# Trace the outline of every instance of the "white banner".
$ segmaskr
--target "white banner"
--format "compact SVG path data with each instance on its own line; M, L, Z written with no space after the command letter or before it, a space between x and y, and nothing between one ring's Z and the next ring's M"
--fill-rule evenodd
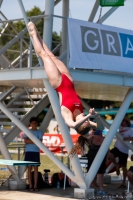
M72 19L68 19L69 42L70 50L70 58L69 67L72 68L93 69L97 69L115 71L122 72L133 73L133 31L99 24L78 20Z

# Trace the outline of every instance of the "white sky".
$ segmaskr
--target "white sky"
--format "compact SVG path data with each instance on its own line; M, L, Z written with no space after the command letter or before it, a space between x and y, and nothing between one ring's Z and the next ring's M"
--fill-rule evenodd
M125 6L120 7L102 24L105 24L117 27L133 30L133 0L126 0L125 2ZM73 18L87 21L91 12L92 9L95 2L95 0L70 0L70 17ZM12 19L21 18L22 16L20 8L17 0L3 0L2 7L1 5L1 10L5 15L8 19ZM35 6L37 6L43 11L45 8L45 0L22 0L23 3L26 10L26 11L31 9ZM62 6L61 2L55 7L54 14L57 15L61 15L62 10ZM95 23L98 19L100 11L100 7L94 21ZM102 8L102 15L110 8L104 8L106 7Z

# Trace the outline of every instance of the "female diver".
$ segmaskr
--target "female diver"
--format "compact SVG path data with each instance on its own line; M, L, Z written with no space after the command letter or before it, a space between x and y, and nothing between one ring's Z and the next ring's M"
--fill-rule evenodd
M87 120L93 115L97 115L97 114L94 109L89 109L89 113L86 117L83 112L83 107L81 102L74 88L73 80L67 68L62 61L61 61L56 57L54 55L48 48L41 38L33 22L29 22L28 25L29 33L32 38L33 38L34 46L36 52L42 59L44 63L44 68L47 75L50 83L53 88L58 92L61 109L61 113L63 118L65 122L70 128L74 128L82 137L81 141L83 142L83 140L87 141L86 137L83 137L84 136L89 133L90 127L93 127L98 128L103 130L103 126L98 115L97 119L97 123L92 122Z

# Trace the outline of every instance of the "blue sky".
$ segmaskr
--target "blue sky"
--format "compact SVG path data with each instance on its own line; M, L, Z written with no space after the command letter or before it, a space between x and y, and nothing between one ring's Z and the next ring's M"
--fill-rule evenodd
M133 30L133 20L132 22L133 16L133 0L126 0L125 2L125 6L119 7L104 23L104 24L122 28ZM92 9L95 2L95 0L70 0L70 17L73 18L87 21L91 12ZM3 3L1 7L1 11L5 14L8 19L12 19L21 18L22 16L17 0L3 0ZM29 10L35 6L37 6L43 11L45 8L45 0L24 0L22 1L26 10ZM56 15L61 15L62 5L60 2L55 8L54 13ZM100 7L95 18L94 22L96 22L98 19L100 11ZM109 8L102 8L102 16Z

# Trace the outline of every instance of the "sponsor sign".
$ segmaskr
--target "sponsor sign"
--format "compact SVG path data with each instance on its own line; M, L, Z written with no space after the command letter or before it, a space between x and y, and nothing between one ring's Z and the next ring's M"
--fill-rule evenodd
M124 6L124 0L100 0L100 5L103 6Z
M45 134L44 133L42 142L47 148L48 146L49 150L55 153L59 153L63 152L63 153L67 152L63 138L61 134ZM74 144L75 144L79 136L79 134L73 134L75 135L71 135L72 140Z
M72 19L68 19L69 40L70 52L70 58L69 67L72 68L95 69L107 70L112 71L117 71L122 72L133 73L133 31L122 29L104 25L87 22L79 20Z

